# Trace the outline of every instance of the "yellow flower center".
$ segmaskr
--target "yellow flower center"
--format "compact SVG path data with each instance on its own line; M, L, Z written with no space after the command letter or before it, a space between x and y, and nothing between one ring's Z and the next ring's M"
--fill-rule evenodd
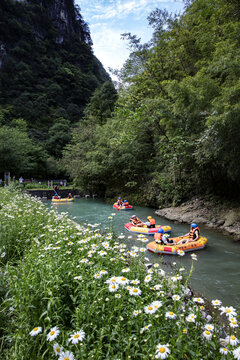
M76 338L79 338L79 334L75 334L74 337L74 338L78 339Z
M187 329L183 329L183 332L184 334L187 333Z
M233 334L230 338L232 339L230 340L235 340L236 339L234 335Z
M61 351L59 347L57 347L56 350L56 352L60 353Z
M149 306L148 309L149 310L153 310L153 307Z
M50 337L51 336L55 334L55 331L51 331L50 333Z
M227 351L227 349L225 348L222 350Z
M124 281L127 279L124 277L122 277L121 280Z
M232 324L235 325L238 323L236 321L232 321Z
M38 330L38 327L35 327L33 330L34 332Z
M206 335L210 335L210 331L206 330L205 333Z
M164 347L161 347L159 350L160 353L165 353L165 351L166 351Z
M138 291L139 290L135 288L134 287L133 292L137 293Z
M173 312L169 312L169 314L171 317L174 313Z
M232 311L229 309L227 309L226 312L229 313Z
M69 357L65 357L64 360L70 360Z

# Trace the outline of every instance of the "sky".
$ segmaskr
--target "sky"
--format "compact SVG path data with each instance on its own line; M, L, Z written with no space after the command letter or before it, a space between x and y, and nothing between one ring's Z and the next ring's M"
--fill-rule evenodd
M80 12L84 21L88 23L90 29L94 53L108 72L108 67L116 69L120 69L129 56L128 44L126 40L121 40L121 34L129 32L141 38L143 43L151 39L152 29L148 24L147 18L151 11L157 8L166 9L170 12L178 12L183 10L183 0L97 0L75 0L75 4L79 5L81 10Z

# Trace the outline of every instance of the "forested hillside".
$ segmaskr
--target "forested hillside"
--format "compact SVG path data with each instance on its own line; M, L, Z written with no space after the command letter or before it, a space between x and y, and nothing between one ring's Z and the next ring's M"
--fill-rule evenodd
M88 26L84 21L80 13L80 9L74 5L74 0L29 0L25 1L7 0L0 0L0 151L1 155L0 166L0 173L7 170L16 176L45 178L47 176L57 177L59 172L58 167L58 160L62 155L62 150L71 138L71 129L83 116L84 110L95 90L102 86L106 81L110 81L109 76L93 53L92 48L92 43Z
M149 44L142 44L136 36L129 34L123 35L129 41L132 51L120 74L121 82L118 101L112 116L102 110L100 118L96 102L91 102L88 108L88 115L73 132L73 141L65 152L65 164L79 186L85 189L102 192L107 196L114 196L120 193L150 205L160 206L168 204L176 204L195 195L202 194L217 195L223 198L239 198L240 185L240 56L240 6L238 0L196 0L187 2L184 13L180 16L174 16L158 8L149 15L149 22L154 30L153 38Z

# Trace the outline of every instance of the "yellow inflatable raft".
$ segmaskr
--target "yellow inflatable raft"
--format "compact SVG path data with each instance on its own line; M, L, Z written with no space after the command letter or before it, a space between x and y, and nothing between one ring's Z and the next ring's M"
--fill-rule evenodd
M71 202L74 201L74 198L66 198L56 199L52 198L52 202L57 203L67 202Z
M199 250L204 248L207 242L207 238L200 236L198 240L189 242L183 243L178 244L179 241L183 239L182 237L171 238L168 240L174 240L175 244L170 244L164 245L156 243L156 241L150 242L152 243L147 244L147 249L151 252L159 254L163 254L176 255L178 250L181 250L185 252ZM188 237L184 237L185 240Z

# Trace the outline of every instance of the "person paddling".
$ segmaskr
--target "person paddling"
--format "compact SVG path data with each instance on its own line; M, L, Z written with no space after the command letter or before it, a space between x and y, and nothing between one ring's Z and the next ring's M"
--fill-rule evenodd
M192 223L190 226L190 232L180 237L183 239L179 241L178 244L185 243L189 242L196 241L199 239L200 234L200 230L197 224L196 223Z

